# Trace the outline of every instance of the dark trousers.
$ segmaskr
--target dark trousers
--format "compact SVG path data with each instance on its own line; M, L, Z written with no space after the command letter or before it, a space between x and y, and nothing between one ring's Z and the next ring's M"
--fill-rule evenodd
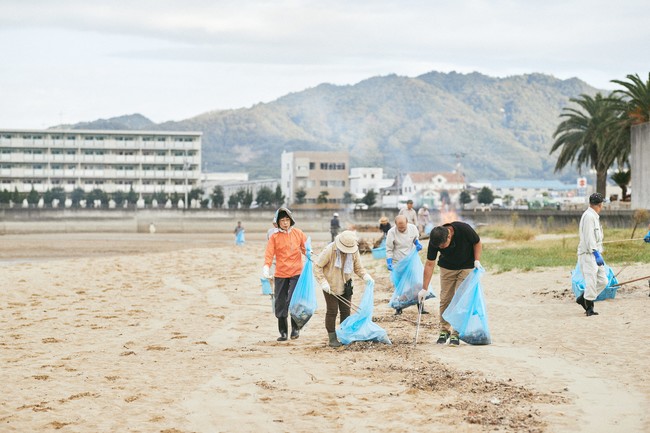
M326 305L325 326L328 333L335 332L337 314L340 310L340 322L343 322L346 318L350 316L350 307L345 303L333 295L323 292L325 297ZM352 295L347 296L339 295L350 303Z
M288 310L292 295L299 278L299 274L288 278L282 278L274 277L275 287L274 286L275 305L275 316L278 318L285 318L289 316Z

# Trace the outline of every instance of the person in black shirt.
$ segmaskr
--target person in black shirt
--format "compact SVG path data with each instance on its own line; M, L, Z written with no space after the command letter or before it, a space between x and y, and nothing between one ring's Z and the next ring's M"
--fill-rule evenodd
M424 268L423 279L423 287L418 296L424 299L435 268L437 258L440 269L440 332L437 344L445 344L449 338L450 346L459 346L458 332L452 329L451 325L443 319L442 314L450 303L457 289L469 274L473 268L481 268L480 259L482 248L481 239L471 226L463 222L457 221L436 227L431 231L427 253L427 260Z

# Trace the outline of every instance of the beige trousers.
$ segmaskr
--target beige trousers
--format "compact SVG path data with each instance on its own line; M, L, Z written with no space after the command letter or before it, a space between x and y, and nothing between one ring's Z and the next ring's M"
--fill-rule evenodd
M453 330L451 326L442 316L443 313L449 305L457 289L470 273L472 269L451 270L440 267L440 306L439 310L440 316L440 330L458 335L457 331Z

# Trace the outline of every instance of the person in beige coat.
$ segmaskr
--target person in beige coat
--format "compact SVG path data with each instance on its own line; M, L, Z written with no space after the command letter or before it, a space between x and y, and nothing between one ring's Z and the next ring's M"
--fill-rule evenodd
M352 274L354 273L365 281L373 281L371 277L362 265L358 247L358 239L353 231L344 231L336 236L334 241L325 247L314 262L314 275L316 280L320 285L324 293L326 304L325 326L328 333L330 347L338 347L342 345L337 338L335 330L337 315L340 311L340 323L350 316L350 304L352 296Z

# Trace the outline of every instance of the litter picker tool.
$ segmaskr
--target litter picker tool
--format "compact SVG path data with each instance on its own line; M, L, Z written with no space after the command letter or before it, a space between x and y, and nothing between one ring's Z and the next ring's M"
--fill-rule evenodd
M604 241L601 243L605 244L612 243L617 243L635 241L642 240L645 238L635 238L633 239L628 239L616 240Z
M423 301L419 303L418 313L418 317L416 326L416 330L414 340L414 348L416 347L417 343L418 336L422 313L424 308L424 303Z
M345 304L357 313L359 312L359 307L355 305L350 301L349 301L345 298L343 296L332 293L332 295Z
M641 280L650 279L650 275L649 275L647 276L646 276L630 280L619 283L611 286L612 287L616 287L620 286L634 282L641 281Z

